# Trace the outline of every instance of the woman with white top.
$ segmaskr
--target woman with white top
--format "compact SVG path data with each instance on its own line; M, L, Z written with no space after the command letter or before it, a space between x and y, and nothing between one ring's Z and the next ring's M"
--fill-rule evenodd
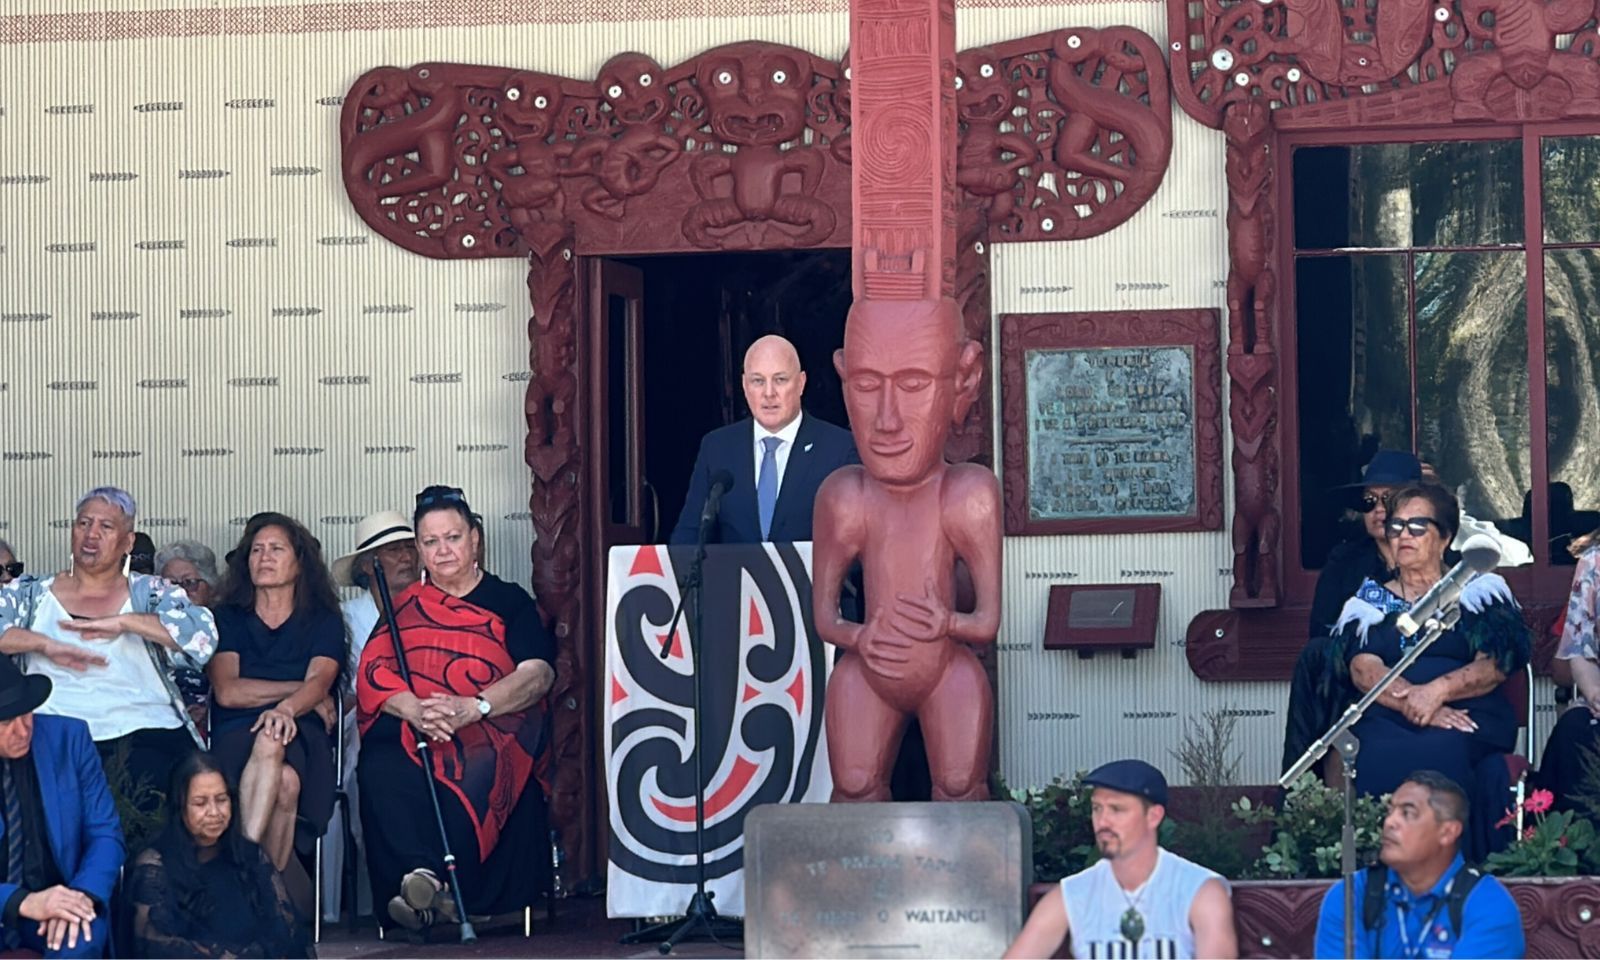
M42 579L27 575L0 590L0 654L22 655L24 672L49 676L55 690L38 712L84 719L110 774L120 752L129 775L158 790L166 785L172 766L201 742L170 675L174 660L197 668L210 659L216 643L216 628L209 610L191 602L182 589L158 577L128 572L127 563L134 542L135 501L127 492L112 486L93 489L78 500L71 532L71 562L67 570Z

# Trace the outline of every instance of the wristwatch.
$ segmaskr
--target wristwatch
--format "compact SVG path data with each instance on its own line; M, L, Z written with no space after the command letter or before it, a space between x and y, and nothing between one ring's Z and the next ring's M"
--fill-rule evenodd
M480 719L487 719L491 712L492 708L490 703L483 696L476 696L475 699Z

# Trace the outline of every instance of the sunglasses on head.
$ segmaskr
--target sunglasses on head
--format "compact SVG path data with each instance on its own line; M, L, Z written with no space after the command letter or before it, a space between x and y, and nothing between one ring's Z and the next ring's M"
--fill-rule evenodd
M1443 528L1438 521L1430 517L1415 517L1409 518L1391 517L1386 522L1384 526L1386 537L1391 539L1399 537L1403 533L1408 533L1415 537L1425 536L1430 526L1437 528L1442 534Z
M24 569L24 563L19 561L0 565L0 572L11 578L16 578L22 576Z
M418 495L416 501L417 507L424 507L439 503L465 503L464 492L458 488L437 487L429 489Z

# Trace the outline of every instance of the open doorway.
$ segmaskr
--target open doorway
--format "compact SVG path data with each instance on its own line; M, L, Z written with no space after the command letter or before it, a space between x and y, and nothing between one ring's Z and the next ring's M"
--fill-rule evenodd
M620 261L644 275L636 376L642 379L642 473L654 517L643 532L645 541L666 539L682 508L701 437L708 431L750 416L740 384L744 350L761 335L780 334L795 344L808 380L803 402L807 414L849 428L833 354L842 345L845 320L851 301L851 263L848 249L642 257Z

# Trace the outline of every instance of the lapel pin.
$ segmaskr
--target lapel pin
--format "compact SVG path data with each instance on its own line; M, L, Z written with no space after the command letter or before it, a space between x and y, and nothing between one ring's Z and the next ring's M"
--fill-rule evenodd
M808 442L803 448L803 452L809 452L812 448L813 444Z

